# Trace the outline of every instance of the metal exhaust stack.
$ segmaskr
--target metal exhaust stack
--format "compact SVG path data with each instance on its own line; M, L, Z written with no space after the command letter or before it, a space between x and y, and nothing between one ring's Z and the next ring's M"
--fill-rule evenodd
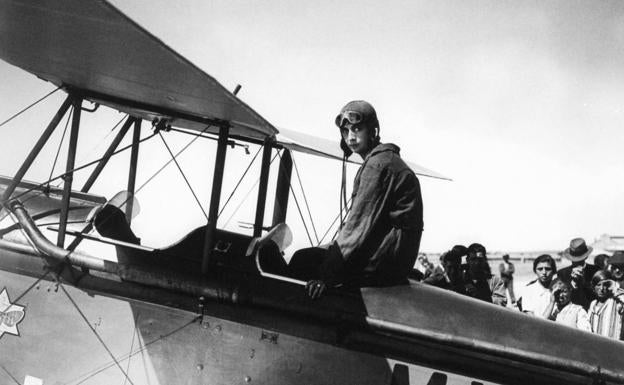
M52 260L57 263L66 262L74 266L117 275L123 280L127 281L174 291L224 302L237 303L242 300L238 288L224 287L217 283L206 280L200 277L190 276L147 266L122 265L118 263L97 258L83 252L66 250L55 245L43 235L20 201L12 201L7 204L7 208L15 215L26 235L41 257ZM21 245L15 250L31 251L29 247Z
M7 203L9 211L15 215L22 228L38 252L44 257L50 258L57 262L68 262L75 266L114 274L118 274L119 267L117 263L112 262L96 258L80 251L69 251L57 246L48 240L40 231L20 201L14 200Z

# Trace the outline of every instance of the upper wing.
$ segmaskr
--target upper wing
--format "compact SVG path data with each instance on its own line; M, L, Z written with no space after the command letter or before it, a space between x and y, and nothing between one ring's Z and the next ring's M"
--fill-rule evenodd
M333 141L282 128L280 128L277 137L277 142L287 149L335 159L342 160L342 152L337 141ZM416 174L446 180L452 180L441 174L409 161L405 161L408 165ZM351 157L349 161L353 163L363 163L354 157Z
M0 58L57 85L71 88L82 93L89 99L150 121L156 118L167 118L172 126L203 131L211 120L226 121L230 124L230 135L244 139L263 140L267 137L276 136L279 143L293 150L342 160L342 154L335 142L285 129L278 130L214 79L152 35L106 1L64 0L31 1L27 0L0 0ZM417 174L443 179L450 178L412 163L408 163ZM218 127L209 127L206 132L218 133Z
M151 121L155 117L168 117L172 125L199 130L204 129L210 119L226 121L231 125L230 134L246 138L263 139L278 132L273 126L214 79L152 35L106 1L64 0L33 1L27 0L0 0L0 58L59 86L71 87L83 93L89 99ZM209 132L217 133L219 128L210 128Z

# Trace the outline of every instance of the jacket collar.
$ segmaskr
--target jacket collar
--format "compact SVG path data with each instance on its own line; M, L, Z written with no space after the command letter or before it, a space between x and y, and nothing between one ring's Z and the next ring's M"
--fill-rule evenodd
M373 148L364 161L377 154L388 151L394 152L397 154L401 153L400 152L400 148L396 145L391 143L381 143L377 145L377 146Z

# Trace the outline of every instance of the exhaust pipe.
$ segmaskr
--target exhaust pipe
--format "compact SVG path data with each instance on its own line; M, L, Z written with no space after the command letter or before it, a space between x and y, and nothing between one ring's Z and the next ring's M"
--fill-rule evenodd
M45 257L49 258L58 263L66 261L75 266L114 274L118 274L118 264L113 262L100 259L79 251L72 251L66 250L55 245L44 236L38 228L20 201L15 200L8 203L8 210L15 215L22 228L38 252Z
M57 246L51 242L43 235L20 201L10 201L7 206L10 212L14 214L34 247L34 250L25 245L6 247L21 252L30 252L35 251L43 257L57 263L66 262L74 266L112 274L119 276L122 280L165 289L223 302L238 303L244 300L240 294L240 290L236 287L226 287L195 276L190 276L160 269L143 266L122 265L118 263L97 258L80 251L70 251ZM15 243L5 241L3 243Z

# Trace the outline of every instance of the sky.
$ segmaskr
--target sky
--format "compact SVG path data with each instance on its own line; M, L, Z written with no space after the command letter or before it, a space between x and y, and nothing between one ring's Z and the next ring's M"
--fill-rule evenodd
M439 252L458 244L483 243L490 250L557 250L566 248L571 238L582 236L590 243L602 233L624 235L624 158L621 154L624 136L624 5L622 1L503 1L499 0L371 1L205 1L123 0L112 4L229 89L243 85L239 97L274 125L339 141L333 118L348 100L365 99L375 106L380 121L382 141L400 145L402 157L453 178L452 182L420 177L425 211L422 251ZM145 188L144 195L154 194L156 198L139 196L143 211L135 223L146 242L169 242L205 220L186 193L178 199L164 199L166 189L183 184L175 168L170 166L154 184ZM0 174L12 176L64 97L58 93L0 130L5 134L0 147ZM298 156L302 180L311 210L323 231L337 213L340 172L339 163ZM52 85L0 61L0 122L53 89ZM192 149L182 157L193 181L198 181L197 194L208 200L214 157L204 149ZM105 123L94 120L95 127L84 139L78 163L105 149L112 125L123 116L111 110ZM98 187L109 198L126 179L122 157L115 161ZM162 144L155 143L141 152L139 184L162 164L152 160L162 151ZM233 149L223 193L225 199L249 157ZM50 146L28 174L29 179L42 180L47 177L57 148ZM188 226L172 226L168 220L156 232L150 208L162 217L170 211L183 211ZM288 219L295 232L295 247L307 245L292 205ZM253 205L245 204L240 220L253 221ZM189 140L170 137L172 147L180 148ZM349 176L351 180L357 168L351 166ZM240 153L247 160L236 163Z

